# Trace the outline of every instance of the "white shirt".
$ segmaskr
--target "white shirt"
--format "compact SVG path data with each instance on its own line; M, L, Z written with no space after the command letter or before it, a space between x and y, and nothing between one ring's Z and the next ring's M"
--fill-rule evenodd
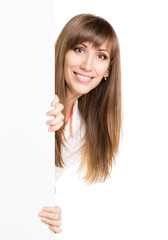
M64 141L65 147L63 146L61 146L61 150L63 161L65 164L66 165L62 168L58 167L55 167L55 182L61 176L66 169L73 165L80 159L81 153L81 149L84 143L85 139L85 133L86 127L84 122L83 122L81 127L81 122L82 118L80 113L78 109L78 100L76 100L74 104L70 118L69 118L64 130L64 133L66 141Z

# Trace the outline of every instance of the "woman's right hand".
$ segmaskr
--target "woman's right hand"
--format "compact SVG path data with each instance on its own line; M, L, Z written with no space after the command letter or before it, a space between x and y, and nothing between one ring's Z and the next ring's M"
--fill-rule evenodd
M50 126L48 130L49 132L53 132L54 130L54 132L58 130L63 126L64 122L64 116L61 112L64 108L64 107L59 101L59 99L57 95L56 94L51 104L52 107L56 107L54 109L47 112L47 115L50 116L54 116L54 118L50 120L49 120L45 123Z

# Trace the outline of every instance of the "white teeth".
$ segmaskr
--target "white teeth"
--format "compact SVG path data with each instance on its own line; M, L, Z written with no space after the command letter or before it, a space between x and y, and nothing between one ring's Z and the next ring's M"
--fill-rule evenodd
M76 73L77 77L78 77L82 79L89 80L91 79L91 77L87 77L77 74Z

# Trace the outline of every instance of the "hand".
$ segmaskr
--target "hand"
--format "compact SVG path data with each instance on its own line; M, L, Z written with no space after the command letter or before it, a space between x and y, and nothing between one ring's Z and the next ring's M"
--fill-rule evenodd
M61 208L57 207L59 206L50 207L46 206L48 207L44 207L43 206L42 211L39 212L38 216L42 217L41 220L43 222L47 224L48 224L48 225L50 229L51 230L55 233L59 233L62 232L62 229L60 228L61 224L61 219L62 221L61 214Z
M57 95L55 95L54 99L51 104L51 106L55 107L54 110L51 110L47 112L47 115L50 116L54 116L54 118L46 122L46 124L50 126L51 127L47 130L50 132L54 131L54 132L58 130L63 126L64 122L64 116L61 112L64 108L64 107L60 102L59 104L59 99Z

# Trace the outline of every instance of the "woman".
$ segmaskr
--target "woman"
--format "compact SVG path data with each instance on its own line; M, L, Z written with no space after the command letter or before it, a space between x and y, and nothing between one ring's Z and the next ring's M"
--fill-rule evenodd
M55 49L55 97L51 105L55 107L54 110L49 111L48 115L55 117L46 123L50 126L49 131L55 131L55 153L56 179L61 175L64 170L78 160L80 160L79 171L84 170L84 178L85 182L92 183L100 181L104 182L109 175L119 147L121 124L121 85L120 62L120 53L118 40L115 32L111 25L105 20L99 17L89 14L81 14L74 17L65 25L56 42ZM60 223L61 225L61 211L59 207L46 207L40 212L39 216L43 216L42 221L48 224L51 230L56 233L61 232Z

